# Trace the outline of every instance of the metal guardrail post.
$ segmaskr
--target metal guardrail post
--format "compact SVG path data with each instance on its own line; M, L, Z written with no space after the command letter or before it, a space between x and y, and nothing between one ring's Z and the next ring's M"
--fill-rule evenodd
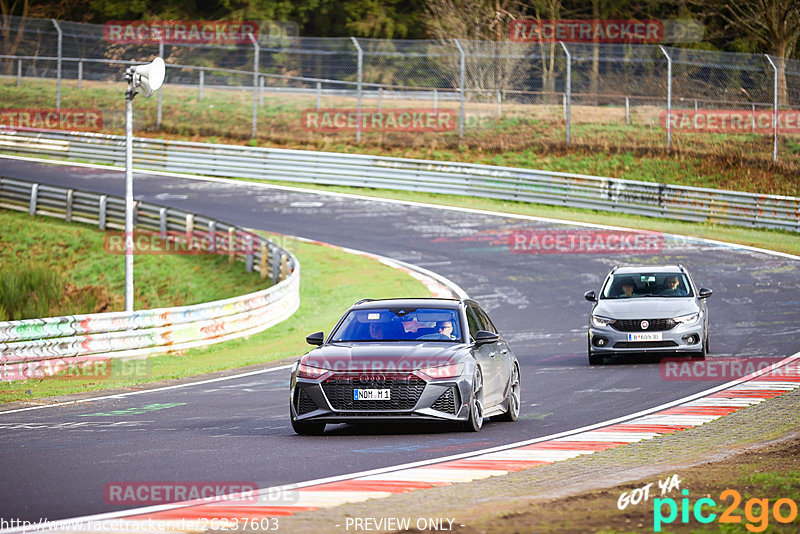
M67 189L66 193L65 218L65 222L69 223L72 219L73 197L73 189Z
M208 224L208 232L209 236L208 237L209 249L212 253L216 254L217 250L216 233L216 222L212 219Z
M360 144L361 138L361 115L362 105L363 61L363 51L355 37L350 37L357 50L358 55L357 64L357 111L356 118L357 122L356 127L356 142Z
M163 86L158 89L157 104L157 129L160 130L162 122L162 100ZM159 39L159 57L164 58L164 46L163 39Z
M161 239L167 239L167 208L161 207L163 208L159 208L159 231Z
M254 255L253 252L253 239L251 234L247 234L245 238L246 255L245 256L245 266L246 272L252 272L253 270Z
M465 112L465 53L458 39L453 39L459 51L460 57L460 79L459 83L460 97L460 106L459 129L459 144L463 143Z
M198 102L202 101L203 97L204 83L204 70L200 70L199 73L199 77L198 98Z
M19 59L17 63L17 87L21 87L22 69L22 59Z
M320 110L321 106L321 82L317 81L319 82L316 82L316 104L315 108L317 111Z
M100 195L98 203L98 228L101 230L106 230L107 205L107 195Z
M78 73L77 86L78 90L82 90L83 69L83 61L78 61Z
M773 116L772 120L773 132L773 161L777 161L778 151L778 92L779 84L778 80L779 74L778 69L776 65L769 54L764 54L774 71L773 96Z
M260 48L258 43L251 32L249 36L254 47L253 79L253 93L252 116L252 121L251 138L255 139L257 135L258 100L259 67L259 58Z
M33 216L36 214L37 207L38 193L39 185L40 184L36 183L31 186L29 209L29 214Z
M51 21L55 27L58 33L57 54L57 86L56 109L60 111L61 99L61 88L62 66L62 55L63 33L56 19L52 18Z
M671 144L671 121L672 87L672 60L663 45L659 45L659 48L667 59L667 114L666 118L667 120L667 138L666 147L669 151Z
M566 82L565 93L566 115L566 146L570 146L571 136L571 55L566 46L563 42L559 41L559 42L566 56Z

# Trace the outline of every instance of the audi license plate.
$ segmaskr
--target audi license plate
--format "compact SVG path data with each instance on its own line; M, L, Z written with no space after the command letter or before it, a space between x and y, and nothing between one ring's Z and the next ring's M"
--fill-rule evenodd
M662 332L644 332L640 333L628 333L628 342L639 342L658 341L662 340Z
M353 397L355 401L362 400L366 401L375 400L390 400L391 389L354 389L353 393Z

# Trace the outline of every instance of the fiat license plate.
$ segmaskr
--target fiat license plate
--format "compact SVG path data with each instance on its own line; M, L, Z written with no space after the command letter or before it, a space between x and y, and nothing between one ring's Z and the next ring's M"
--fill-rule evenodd
M643 332L639 333L628 333L628 342L639 342L658 341L662 340L662 332Z
M366 401L373 400L390 400L391 389L353 389L353 397L355 401L362 400Z

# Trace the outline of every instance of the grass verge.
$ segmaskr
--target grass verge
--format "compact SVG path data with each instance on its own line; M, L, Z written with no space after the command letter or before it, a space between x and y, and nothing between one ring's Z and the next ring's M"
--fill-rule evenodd
M397 296L422 297L431 295L422 283L402 272L365 257L346 253L338 249L281 238L281 244L294 253L301 264L300 308L291 318L267 330L252 336L182 353L150 357L132 373L115 374L99 379L74 379L70 380L48 379L0 383L0 402L33 400L39 398L106 389L127 388L140 384L179 378L268 362L299 355L307 351L305 336L314 331L323 330L328 332L344 311L357 300L365 297L380 298ZM198 282L208 278L199 274Z
M25 213L0 209L0 271L9 275L4 281L6 302L0 302L8 310L26 310L26 301L38 301L39 306L29 306L30 314L0 315L0 321L36 317L119 311L124 310L124 256L107 252L104 248L104 238L107 234L87 224L77 223L68 224L49 217L33 217ZM269 285L255 274L246 272L241 263L228 263L226 256L144 255L135 257L135 309L189 305L227 298L263 289ZM59 289L49 292L31 291L22 276L27 272L40 273L43 267L48 273L48 286L57 285ZM13 273L20 281L10 281Z

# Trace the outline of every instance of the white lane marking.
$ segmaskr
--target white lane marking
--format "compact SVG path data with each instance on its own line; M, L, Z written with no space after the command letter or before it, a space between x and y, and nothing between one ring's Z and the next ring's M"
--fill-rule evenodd
M366 200L396 204L469 213L490 215L502 217L602 229L641 232L653 232L672 238L711 244L727 248L733 248L762 253L800 261L800 256L782 252L705 238L660 232L594 223L578 222L561 219L469 208L403 200L391 199L351 193L343 193L283 185L267 184L236 179L184 174L165 171L134 169L135 173L174 177L192 180L222 183L229 185L235 184L253 186L263 188L361 200ZM1 158L61 165L95 168L123 172L123 168L114 166L54 160L22 156L0 155Z
M156 388L102 396L44 405L8 410L4 411L0 411L0 417L7 414L36 410L55 407L67 406L100 400L115 399L120 399L135 395L144 394L155 392L160 392L194 386L241 378L243 377L283 370L291 368L292 364L288 364L281 366L222 377L181 384Z

